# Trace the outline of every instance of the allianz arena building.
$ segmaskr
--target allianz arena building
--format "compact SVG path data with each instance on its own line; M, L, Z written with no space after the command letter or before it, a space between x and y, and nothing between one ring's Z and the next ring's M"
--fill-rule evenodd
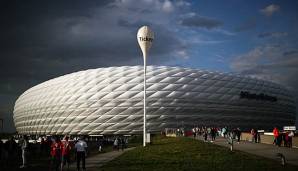
M194 126L218 126L239 127L245 130L253 127L260 129L271 129L275 126L294 125L296 112L294 99L289 91L277 84L270 82L237 75L186 68L159 66L148 66L147 71L147 130L152 133L161 131L167 128L190 128ZM143 128L143 66L124 66L122 67L115 67L92 69L68 74L42 83L29 89L18 98L15 104L13 117L17 131L21 134L73 134L77 135L112 134L142 134Z

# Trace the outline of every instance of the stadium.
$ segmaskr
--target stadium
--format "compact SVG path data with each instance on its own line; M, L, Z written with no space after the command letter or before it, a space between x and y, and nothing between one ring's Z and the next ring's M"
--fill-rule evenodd
M194 126L218 126L239 127L243 129L249 129L253 128L271 130L275 126L280 127L294 124L296 111L294 98L288 90L278 84L253 78L232 74L177 67L157 66L148 66L147 71L147 129L149 133L159 132L167 128L190 128ZM69 74L55 78L35 86L24 92L17 100L14 107L14 123L19 134L33 134L46 135L50 134L91 135L132 134L142 134L143 122L143 66L124 66L122 67L115 67L92 69Z

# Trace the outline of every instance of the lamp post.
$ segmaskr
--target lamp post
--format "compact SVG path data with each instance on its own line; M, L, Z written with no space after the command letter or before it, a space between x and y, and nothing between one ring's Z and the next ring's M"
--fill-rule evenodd
M143 125L143 145L145 148L146 144L146 63L147 55L152 44L154 38L154 34L148 26L143 26L138 30L137 37L138 43L141 49L143 54L144 66L144 108Z

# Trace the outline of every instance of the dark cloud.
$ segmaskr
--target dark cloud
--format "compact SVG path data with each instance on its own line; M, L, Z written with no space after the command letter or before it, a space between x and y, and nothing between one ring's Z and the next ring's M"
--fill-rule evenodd
M212 18L196 15L192 16L190 16L185 18L180 21L181 25L191 27L196 27L201 28L212 29L217 28L223 25L223 22L219 20Z
M3 130L0 131L14 132L15 130L15 128L11 126L14 125L12 115L12 111L11 109L14 104L14 102L17 98L17 95L4 94L4 95L0 93L0 120L3 120ZM1 88L3 88L2 86Z
M289 50L291 51L287 51L283 53L284 56L295 55L295 54L298 55L298 50Z
M157 34L148 60L148 64L152 65L156 64L160 65L164 62L170 61L175 58L175 51L184 51L186 47L179 36L169 26L169 21L173 20L175 14L180 12L171 1L102 1L86 1L76 0L72 1L68 0L58 1L41 1L31 0L25 1L18 0L14 1L5 1L1 3L0 44L0 56L1 60L0 67L0 96L7 98L0 101L0 117L11 117L13 109L14 102L19 95L29 88L37 84L58 76L85 69L102 67L128 65L142 65L143 63L140 50L137 43L136 37L137 29L143 25L149 25Z
M256 28L257 24L257 19L256 17L252 17L248 19L242 23L237 27L235 29L236 32L239 32L252 30Z
M278 38L283 37L288 35L288 33L286 32L265 32L258 34L258 38Z
M129 12L125 11L127 15L122 15L124 9L121 5L127 4L118 4L112 1L90 1L82 3L82 1L41 2L37 1L21 2L21 1L16 4L8 4L9 8L15 10L7 10L7 16L15 22L1 24L5 26L9 23L10 27L1 27L1 53L0 74L3 80L9 80L4 77L22 80L21 78L43 80L67 73L92 67L102 67L116 65L131 64L129 65L141 64L141 60L138 58L140 54L136 40L136 34L138 27L145 24L154 27L154 31L161 33L155 41L152 53L152 62L158 62L170 59L169 55L165 58L157 58L166 54L170 54L172 49L177 49L184 48L180 40L164 26L149 20L145 22L137 18L130 19ZM134 7L142 11L146 10L139 7ZM128 11L135 12L128 7Z

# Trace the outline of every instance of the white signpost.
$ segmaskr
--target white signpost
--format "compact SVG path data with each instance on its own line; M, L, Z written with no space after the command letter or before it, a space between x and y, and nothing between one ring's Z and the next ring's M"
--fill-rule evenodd
M149 50L152 45L153 40L154 38L154 34L148 26L143 26L138 30L137 37L138 43L141 49L143 54L144 66L144 109L143 134L143 145L145 148L146 144L146 61Z

